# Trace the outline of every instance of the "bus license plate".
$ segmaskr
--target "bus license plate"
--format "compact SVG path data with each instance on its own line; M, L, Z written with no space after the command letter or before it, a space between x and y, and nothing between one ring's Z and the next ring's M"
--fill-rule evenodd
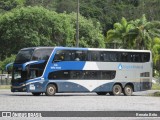
M30 88L29 86L30 90L35 90L35 88L34 84L30 84Z

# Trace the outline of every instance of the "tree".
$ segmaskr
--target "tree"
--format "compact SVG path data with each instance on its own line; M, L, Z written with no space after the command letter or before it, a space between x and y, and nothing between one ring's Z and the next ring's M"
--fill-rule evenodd
M53 29L49 26L52 25L52 18L49 16L52 16L57 13L51 13L47 10L44 9L40 7L41 8L36 7L32 8L30 7L26 7L28 8L24 8L16 9L10 12L5 13L0 19L0 50L2 54L1 59L4 59L6 55L7 56L10 56L11 52L12 54L16 54L18 50L24 47L34 46L43 45L47 45L51 44L50 37L51 29Z
M25 1L26 0L1 0L0 3L0 10L3 11L9 11L17 7L20 7L24 5Z
M13 11L5 13L1 18L0 16L0 43L1 59L3 59L7 56L10 56L11 54L15 54L17 53L19 49L26 47L39 46L52 46L59 45L61 44L63 40L71 39L73 38L68 38L66 37L74 36L74 29L73 29L71 24L70 23L70 19L63 15L59 15L55 12L52 12L48 10L41 7L25 7L27 8L21 7L23 8L13 10ZM73 35L68 35L71 34Z
M56 8L56 12L61 13L65 12L68 13L76 12L77 10L77 1L75 0L58 0L57 3Z
M123 17L124 18L122 18L120 23L115 23L114 25L114 29L112 29L107 32L107 36L106 40L107 38L107 43L117 43L121 44L122 48L132 48L133 44L133 40L131 35L132 35L131 29L133 29L133 25L131 24Z
M80 47L97 47L104 48L105 46L104 38L102 34L101 26L99 22L94 23L91 19L88 20L84 17L80 15L79 16L79 39ZM75 32L76 30L76 13L71 13L70 15L72 22L72 23L74 26ZM71 42L74 42L72 45L76 45L75 44L75 38L74 41ZM76 36L75 34L74 36Z
M139 15L136 17L140 17L140 15L145 14L148 20L151 21L155 21L160 20L160 18L159 14L160 10L159 7L156 6L160 6L160 1L158 0L139 0L140 3L139 6L138 5L136 12L138 13L135 15Z
M138 17L140 16L138 12L137 11L137 6L141 5L140 4L138 0L104 0L91 0L87 1L85 0L81 0L80 5L80 13L84 16L88 18L90 18L95 21L97 20L98 21L101 23L104 36L106 36L106 32L111 29L113 29L113 24L120 21L122 16L128 19L128 20L135 19L138 15Z
M0 17L0 50L1 54L0 59L2 60L11 55L11 54L15 54L17 53L19 49L26 47L39 46L75 46L75 42L76 26L76 13L70 14L63 13L59 14L55 13L57 12L50 11L42 7L38 7L36 6L34 7L22 7L18 9L15 9L11 11L6 13ZM104 39L102 34L101 33L101 28L99 23L95 24L92 21L80 16L80 46L83 47L104 47Z
M132 31L134 34L135 40L135 44L134 48L139 49L151 49L153 41L152 41L154 37L160 37L160 22L156 21L148 22L144 14L140 19L136 19L135 21L131 21L131 25L132 23L134 27L132 30Z
M16 56L15 55L11 55L11 56L7 58L2 61L0 61L0 67L2 71L2 74L4 70L5 72L6 65L10 63L15 61ZM11 72L11 68L10 67L9 72Z
M33 6L31 7L37 6L41 6L45 8L50 10L54 10L55 11L56 10L57 2L61 0L25 0L25 2L24 6L28 7L26 6Z
M152 50L153 57L154 67L158 70L160 71L160 38L154 38Z
M122 44L122 48L142 49L151 49L153 42L154 41L152 41L154 37L160 37L160 22L158 21L156 21L148 22L144 14L140 19L133 20L129 22L124 18L122 18L121 23L115 23L114 25L114 29L107 32L107 42L113 42L120 43Z

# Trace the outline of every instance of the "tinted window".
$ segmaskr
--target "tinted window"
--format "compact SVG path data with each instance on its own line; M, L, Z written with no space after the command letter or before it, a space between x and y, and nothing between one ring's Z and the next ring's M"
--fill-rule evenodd
M60 50L58 51L57 51L54 58L54 62L63 61L86 61L87 59L87 51L75 50Z
M130 53L130 56L131 62L141 62L141 57L140 53Z
M55 62L62 61L73 61L75 57L75 52L68 50L69 51L65 50L60 50L56 52L54 59Z
M118 53L116 52L112 52L102 51L104 52L100 52L100 61L111 62L118 62Z
M118 61L117 57L118 59L117 54L116 52L109 52L111 53L107 53L109 54L109 58L110 62L117 62Z
M149 62L150 58L150 53L146 53L132 52L112 52L104 51L106 52L101 52L100 59L100 61L111 62Z
M79 70L75 71L70 71L70 79L84 79L84 75L85 75L83 71Z
M70 77L70 71L56 71L56 72L49 74L49 79L69 79Z
M150 77L150 73L148 72L143 72L145 73L140 73L140 77Z
M29 49L25 50L20 50L16 57L15 62L16 63L22 63L30 61L31 57L33 53L34 49Z
M110 56L109 52L101 52L101 53L100 57L101 61L110 62Z
M65 79L71 79L80 80L84 79L91 80L110 80L115 78L116 72L117 71L103 71L87 70L82 70L84 71L80 70L64 70L60 71L56 71L49 74L48 79L58 79L56 80Z
M39 49L35 50L33 55L32 60L48 60L52 51L54 50L52 49Z
M142 62L149 62L150 60L150 53L142 53L141 57L142 55Z
M119 61L124 62L129 62L128 53L124 52L122 52L121 55L121 60Z
M102 78L100 79L106 79L110 80L115 78L116 72L114 71L102 71L101 74L102 74Z
M100 61L100 52L96 51L89 51L88 54L89 52L88 56L88 60L91 61Z
M150 58L150 53L131 52L123 52L115 51L117 52L109 51L90 51L74 50L59 50L61 51L57 51L55 57L54 56L54 61L95 61L99 62L97 61L106 62L149 62Z
M87 51L83 51L77 50L75 52L75 56L74 60L82 61L86 61L87 59Z

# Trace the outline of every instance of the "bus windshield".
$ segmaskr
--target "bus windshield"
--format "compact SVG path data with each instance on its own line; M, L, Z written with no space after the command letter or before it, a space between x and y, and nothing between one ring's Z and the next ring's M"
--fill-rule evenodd
M17 82L23 82L27 80L28 78L28 73L29 72L25 71L14 69L13 72L12 76L13 74L12 80L13 78L12 83ZM14 80L14 81L13 82L13 80Z
M18 54L17 55L15 62L16 63L23 63L27 62L31 60L46 60L47 61L48 60L50 55L53 50L53 48L39 48L37 49L32 48L28 49L24 49L20 50Z
M27 48L20 50L16 58L14 65L12 75L13 73L12 82L12 83L17 82L23 82L29 79L33 79L37 77L40 77L43 73L44 69L49 58L51 53L53 50L53 48L28 48L26 49ZM16 66L16 64L24 64L25 62L34 61L38 61L40 60L44 60L44 62L36 64L30 64L27 68L26 70L22 70L21 66Z
M30 61L31 58L33 53L34 49L28 49L24 50L20 50L20 51L17 55L16 60L15 58L15 63L22 63Z

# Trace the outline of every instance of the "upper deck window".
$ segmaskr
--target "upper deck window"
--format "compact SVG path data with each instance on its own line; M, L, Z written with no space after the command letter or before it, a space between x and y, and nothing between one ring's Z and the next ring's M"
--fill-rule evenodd
M87 59L87 51L77 50L58 50L56 53L54 58L54 62L63 61L86 61Z
M150 53L148 52L133 52L117 51L92 51L88 50L90 51L80 50L58 50L56 53L54 58L54 62L63 61L88 61L105 62L129 62L138 63L149 62L150 60Z

